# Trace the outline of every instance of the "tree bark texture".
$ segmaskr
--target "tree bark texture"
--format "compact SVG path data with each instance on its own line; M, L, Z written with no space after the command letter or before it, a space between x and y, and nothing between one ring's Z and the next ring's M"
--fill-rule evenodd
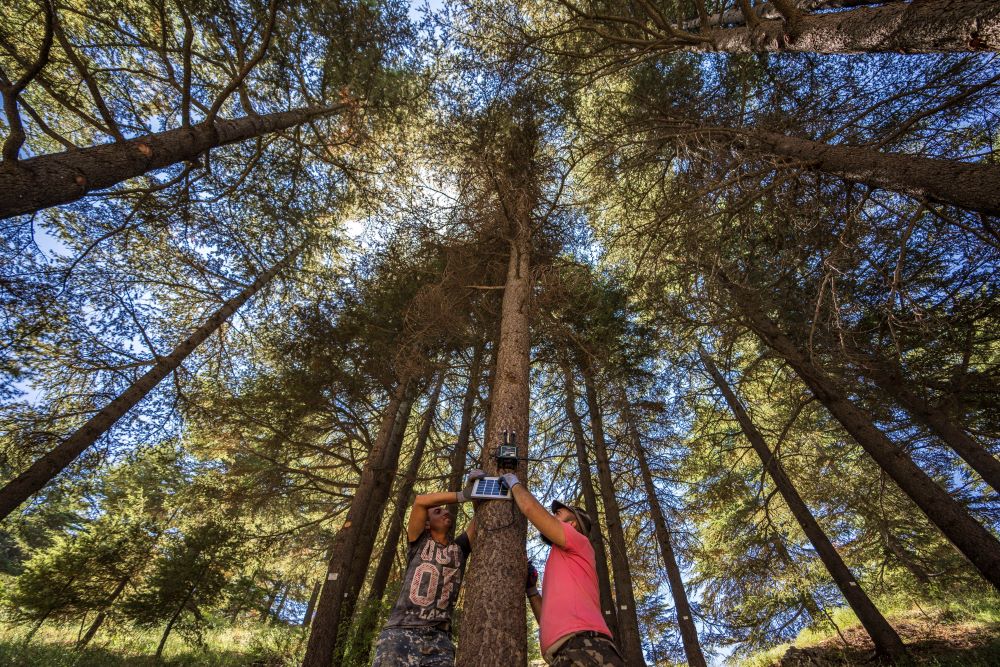
M313 613L322 585L318 581L313 585L303 618L302 627L309 627L312 621Z
M424 455L426 444L429 438L446 374L442 371L428 401L428 406L424 413L412 457L403 476L399 481L384 547L370 585L368 599L374 602L380 601L384 594L393 563L398 553L399 542L407 512L413 501L413 490Z
M638 625L633 587L628 558L628 552L619 505L614 490L614 484L605 437L602 409L594 377L594 369L587 360L583 359L580 364L588 407L600 489L604 507L610 546L610 557L615 588L619 632L617 642L627 665L645 665Z
M706 352L699 347L699 354L703 364L724 397L726 402L788 507L812 545L840 591L858 617L863 626L873 641L878 654L891 660L905 655L906 649L897 633L872 602L844 562L800 496L777 458L767 445L762 435L756 428L741 402Z
M794 160L800 168L831 174L849 181L905 194L933 202L948 204L989 215L1000 215L1000 165L966 162L886 152L865 148L825 143L755 128L744 130L704 126L683 122L667 121L668 132L680 127L683 133L693 133L708 140L731 144L745 150Z
M235 312L295 259L302 250L300 246L259 276L236 296L223 304L197 329L166 356L158 357L153 366L107 405L91 417L77 430L15 478L0 489L0 520L6 517L33 494L42 488L112 427L123 416L152 390L167 375L177 369L185 359Z
M410 391L410 381L402 379L397 385L383 413L378 435L366 461L353 499L342 526L335 536L329 550L330 554L327 573L316 607L303 663L303 667L328 667L332 664L342 617L343 602L349 595L356 552L365 540L364 534L367 522L371 521L377 500L376 494L388 471L383 468L392 457L388 451L392 446L394 433L399 433L395 427L401 407L407 402ZM367 568L366 559L360 566Z
M829 54L875 53L925 53L995 51L1000 50L1000 4L992 0L916 0L912 2L894 2L874 7L862 7L848 11L800 15L794 31L782 20L762 20L755 28L743 27L717 30L707 33L710 43L687 47L689 50L737 53L794 52Z
M600 516L581 417L576 408L577 398L572 370L568 363L564 362L562 368L565 380L565 409L572 428L582 491L584 496L585 509L593 520L593 524L589 538L594 549L602 613L607 624L616 640L619 635L617 616L611 585L604 535L598 520Z
M346 599L341 614L345 619L353 614L356 627L352 634L354 638L350 648L355 664L367 664L372 646L369 642L359 643L356 638L366 638L371 636L367 628L358 627L369 622L378 622L377 605L381 602L396 558L407 512L413 501L413 490L423 458L446 373L441 371L423 416L414 451L403 477L399 480L383 548L376 568L372 576L367 596L368 605L357 614L352 613L357 604L348 605ZM367 567L355 568L351 589L356 585L360 589Z
M677 621L689 667L707 667L707 663L701 648L695 623L672 542L669 528L664 514L635 419L629 407L627 396L623 390L620 397L622 411L629 441L637 458L653 521L656 538L659 544L677 616Z
M380 526L382 525L386 508L398 467L403 441L412 411L413 403L413 384L399 407L390 438L390 443L385 452L382 463L379 467L369 512L363 526L355 549L348 564L349 571L347 588L342 602L340 614L341 622L348 625L354 613L356 603L366 577Z
M345 651L358 649L350 642L360 634L352 632L353 626L375 623L378 617L372 610L362 610L362 614L356 614L358 598L365 582L379 529L385 517L386 507L399 462L403 441L412 410L413 400L412 390L399 406L390 439L390 444L379 470L388 472L379 477L372 495L371 508L360 533L356 547L347 566L348 578L339 613L340 625L334 652L334 664L343 663ZM361 632L360 636L365 636L366 632Z
M811 0L804 3L799 3L801 9L808 11L823 9L848 8L886 4L885 0ZM741 26L747 23L745 13L737 8L709 15L708 20L708 27L725 26ZM780 15L770 2L753 5L753 12L757 19L779 19ZM699 18L687 19L679 25L683 30L692 31L697 30L702 26Z
M39 156L20 161L12 168L0 169L0 219L31 213L49 207L76 201L90 192L107 188L128 179L178 163L195 159L209 149L258 137L292 127L320 117L334 114L348 108L343 104L330 107L308 107L258 116L249 116L237 119L217 119L213 125L201 124L156 133L124 141Z
M930 404L910 388L908 382L898 367L888 367L877 362L859 364L861 372L866 375L883 391L890 396L916 420L926 427L952 449L990 486L996 491L1000 493L1000 461L958 424L943 410Z
M751 291L722 277L741 308L750 327L763 341L789 363L810 390L844 428L971 563L989 583L1000 590L1000 542L943 488L918 467L912 459L875 426L870 416L854 405L833 380L811 362L806 354L763 313Z
M465 598L461 630L456 663L457 667L494 667L499 662L514 667L527 664L527 640L524 589L527 567L525 554L526 520L511 500L482 501L476 510L477 535L465 582ZM528 456L530 332L529 308L532 288L529 229L525 223L510 245L510 255L501 311L500 336L490 397L491 408L485 433L481 461L487 474L496 475L498 471L493 451L501 441L503 431L515 432L519 458ZM516 473L524 481L527 477L526 461L518 461Z

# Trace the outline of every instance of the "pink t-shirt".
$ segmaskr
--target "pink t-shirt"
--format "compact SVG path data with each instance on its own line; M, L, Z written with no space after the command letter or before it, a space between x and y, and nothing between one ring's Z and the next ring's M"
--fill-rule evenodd
M571 633L586 631L596 631L611 637L611 633L601 614L599 586L597 578L595 552L588 538L569 525L564 523L565 547L552 546L544 571L540 633L540 646L543 656L555 641Z

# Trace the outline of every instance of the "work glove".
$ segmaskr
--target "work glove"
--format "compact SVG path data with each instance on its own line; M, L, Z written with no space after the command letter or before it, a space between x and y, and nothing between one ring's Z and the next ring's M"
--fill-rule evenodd
M465 502L474 500L471 496L473 490L474 482L478 479L486 477L486 473L479 469L473 469L467 477L465 485L462 490L457 493L456 502Z
M501 478L508 489L513 489L514 486L521 483L515 473L509 472L501 476Z
M528 598L540 595L540 594L537 588L538 577L539 577L537 570L529 559L528 564L528 571L526 581L525 591Z

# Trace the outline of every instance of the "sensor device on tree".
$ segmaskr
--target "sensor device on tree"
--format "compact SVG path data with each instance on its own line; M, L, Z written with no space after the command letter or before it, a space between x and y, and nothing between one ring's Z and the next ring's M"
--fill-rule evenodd
M498 477L486 477L475 480L470 498L477 499L489 500L504 499L511 499L511 490L503 482L502 478Z
M517 454L516 432L504 430L502 442L496 448L495 456L498 470L516 470L519 458Z
M485 477L475 480L470 498L491 500L500 499L512 499L511 489L503 481L502 477ZM506 470L516 470L519 458L517 454L516 432L504 430L501 443L496 448L494 457L497 463L497 469L501 471Z

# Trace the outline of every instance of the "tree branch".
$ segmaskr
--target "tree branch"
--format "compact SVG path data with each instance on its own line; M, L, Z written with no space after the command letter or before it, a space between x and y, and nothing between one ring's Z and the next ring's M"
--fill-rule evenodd
M215 119L222 106L229 97L263 58L268 48L271 39L277 12L277 0L270 0L269 15L260 46L258 50L251 59L219 95L209 110L205 123L210 125Z
M69 60L80 76L89 91L101 117L113 136L118 141L124 141L124 137L113 114L104 99L97 84L87 66L76 52L72 44L63 30L59 22L54 21L54 35Z
M10 130L9 134L3 146L2 152L3 164L8 165L16 165L19 152L25 141L26 137L18 109L18 99L20 94L29 83L34 79L48 62L53 38L55 18L54 10L50 0L41 0L45 18L45 30L39 55L36 61L29 67L21 78L12 83L0 69L0 90L3 96L4 108Z

